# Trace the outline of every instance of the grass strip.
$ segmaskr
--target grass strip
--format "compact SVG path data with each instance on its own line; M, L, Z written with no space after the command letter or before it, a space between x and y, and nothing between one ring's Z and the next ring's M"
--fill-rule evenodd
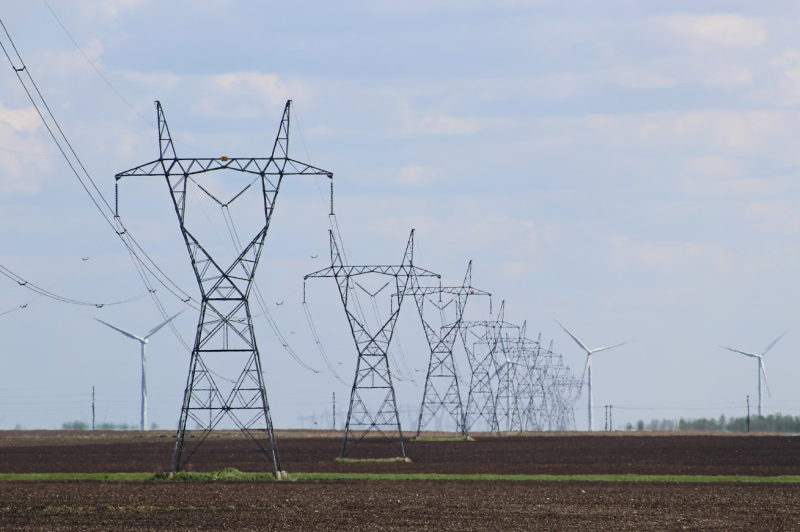
M473 437L468 436L464 437L415 437L410 439L410 441L417 442L459 442L468 441L470 442L475 441Z
M255 482L274 481L275 479L272 473L252 473L242 472L234 468L230 468L214 472L181 472L169 477L165 472L150 476L150 480L158 481L177 482L211 482L215 481L232 482Z
M386 458L364 459L342 458L338 457L333 459L335 462L346 463L361 463L365 462L370 463L393 463L397 462L402 463L410 463L411 459L407 457L406 458L398 457Z

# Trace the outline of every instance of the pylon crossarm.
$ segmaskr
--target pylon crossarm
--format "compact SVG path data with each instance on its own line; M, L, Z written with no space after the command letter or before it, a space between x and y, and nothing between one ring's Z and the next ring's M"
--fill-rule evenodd
M416 267L392 266L366 265L364 266L338 266L325 268L311 273L304 276L304 279L315 278L350 277L369 274L379 274L397 277L415 276L420 277L433 277L440 278L440 275L424 269Z
M480 296L482 295L489 296L493 294L471 287L410 287L405 290L405 295L415 295L424 296L438 294L447 294L459 296L468 295Z
M332 179L333 173L292 159L284 158L224 158L175 158L173 159L159 159L114 175L117 181L125 177L141 176L162 177L182 175L187 176L222 170L229 170L263 176L270 175L322 175Z

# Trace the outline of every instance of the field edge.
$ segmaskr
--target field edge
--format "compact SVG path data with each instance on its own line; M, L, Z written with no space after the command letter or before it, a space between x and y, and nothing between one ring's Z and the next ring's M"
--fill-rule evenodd
M789 484L800 483L800 476L767 476L653 475L626 474L570 475L514 475L468 474L406 473L381 474L377 473L296 473L286 475L284 482L345 481L434 481L438 482L457 481L490 482L594 482L611 483L615 482L632 483L638 482L655 483L781 483ZM35 482L74 481L179 483L188 482L278 482L271 473L245 473L226 470L221 472L201 473L182 473L171 479L163 473L42 473L0 474L0 482Z

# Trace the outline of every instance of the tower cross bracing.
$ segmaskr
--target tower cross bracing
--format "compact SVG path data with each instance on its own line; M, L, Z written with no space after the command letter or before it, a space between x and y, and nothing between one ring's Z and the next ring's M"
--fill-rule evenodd
M358 356L340 455L345 458L372 432L377 433L379 441L388 442L396 454L405 459L405 449L388 354L404 295L411 279L418 277L440 277L436 274L413 265L414 232L412 229L401 265L350 266L344 263L334 236L330 231L331 267L306 275L304 279L315 278L335 278ZM352 294L359 276L387 276L394 279L397 301L395 306L392 297L389 317L375 328L370 326L359 312L357 298Z
M263 456L277 475L282 470L279 458L250 308L249 298L283 178L290 175L322 175L332 178L332 173L289 158L289 141L291 101L287 101L270 158L178 158L162 106L155 101L158 117L159 159L115 175L117 182L124 177L162 177L166 181L201 295L199 320L189 363L189 369L170 471L179 471L218 424L227 416L255 445L255 450ZM212 255L193 231L187 218L187 186L193 183L226 210L255 184L250 193L258 195L257 204L263 216L253 237L243 245L236 245L236 255L232 262L226 263ZM194 180L203 174L212 174L221 179L228 175L227 171L253 175L253 180L238 194L223 202ZM228 380L219 374L234 364L242 364L238 378ZM187 424L194 422L194 432L187 438Z

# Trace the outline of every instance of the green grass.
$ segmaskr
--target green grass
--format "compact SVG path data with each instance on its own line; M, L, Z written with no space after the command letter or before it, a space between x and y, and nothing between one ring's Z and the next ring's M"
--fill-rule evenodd
M295 473L288 476L289 481L326 481L330 480L353 481L470 481L483 482L490 481L539 482L638 482L661 483L800 483L800 476L711 476L689 475L515 475L469 474L398 473L394 474L361 473ZM183 472L176 475L171 479L164 473L155 474L149 473L48 473L0 474L0 481L77 481L156 482L271 482L275 480L271 473L251 473L241 472L235 469L227 469L221 471L206 473Z
M275 479L271 473L248 473L239 471L233 468L229 468L220 471L204 473L196 472L181 472L176 474L170 479L166 473L160 473L154 476L150 475L150 480L172 482L198 482L221 481L229 482L234 481L255 482L274 481Z
M333 461L343 463L359 463L364 462L373 463L377 462L388 463L396 462L403 463L410 463L411 459L407 457L406 458L396 457L391 458L386 458L364 459L342 458L335 458Z
M471 436L467 436L465 437L419 437L411 438L410 442L411 441L416 442L445 442L468 441L475 441Z

